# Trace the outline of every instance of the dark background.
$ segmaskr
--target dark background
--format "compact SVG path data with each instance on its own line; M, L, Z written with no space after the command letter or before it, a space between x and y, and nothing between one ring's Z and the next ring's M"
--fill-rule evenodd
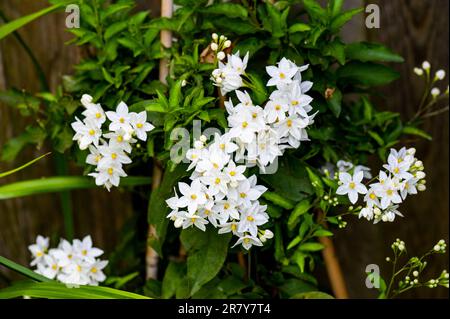
M406 218L397 218L394 223L382 223L374 225L364 220L350 219L346 229L338 231L334 240L351 298L375 297L375 292L365 287L365 266L372 263L380 265L382 272L391 267L383 261L390 253L389 245L397 238L404 240L410 253L419 255L432 247L441 237L448 242L449 184L449 130L448 113L425 122L425 128L433 137L433 141L404 141L416 145L417 156L423 160L427 177L427 191L408 199L401 209ZM449 52L449 0L379 0L366 3L377 3L381 10L381 29L367 29L364 24L364 15L355 18L344 30L343 36L346 41L367 40L383 43L404 57L405 63L392 66L402 74L401 78L382 90L383 95L376 104L382 109L400 112L405 120L413 115L421 97L422 81L413 74L413 67L421 64L423 60L429 60L435 70L442 67L448 74ZM24 265L29 263L28 245L34 241L37 234L60 236L64 232L58 196L50 194L12 200L0 201L0 254ZM114 189L110 194L100 189L73 192L76 238L91 234L96 246L111 252L117 242L117 236L125 220L132 215L130 195ZM63 75L72 72L71 66L80 59L81 53L77 47L63 45L71 36L65 30L65 14L55 13L44 17L21 29L19 33L33 50L46 74L52 89L60 83ZM10 36L0 42L0 89L15 87L37 92L40 87L31 61L15 38ZM0 105L0 147L9 139L21 133L28 121L22 118L16 110ZM1 0L0 9L10 20L36 11L46 6L47 2L43 0ZM54 161L50 157L39 162L32 167L1 180L1 184L22 180L55 175ZM448 298L448 290L443 288L433 289L422 288L409 293L406 297L436 298ZM29 148L13 163L0 163L0 172L5 171L40 155L46 151ZM436 276L444 269L448 269L448 255L438 256L429 264L427 274ZM154 16L159 14L159 0L140 0L141 8L151 8ZM346 7L351 8L366 5L364 0L346 0ZM5 283L0 274L0 286ZM440 84L441 91L445 90L444 84ZM447 79L440 83L449 83ZM2 274L11 274L2 270Z

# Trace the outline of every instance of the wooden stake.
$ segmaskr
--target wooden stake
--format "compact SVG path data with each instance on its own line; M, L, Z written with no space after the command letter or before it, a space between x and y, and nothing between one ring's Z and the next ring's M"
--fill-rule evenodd
M146 279L157 279L158 263L158 256L155 250L147 243L146 256ZM154 162L153 168L152 191L156 190L160 185L163 173L161 167ZM166 59L160 59L159 76L159 80L163 83L167 83L166 79L169 74L169 61ZM173 11L173 0L161 0L161 17L172 17ZM170 48L172 44L172 33L167 30L162 30L160 34L161 45L165 48ZM154 237L156 234L153 226L149 224L148 233L148 238Z

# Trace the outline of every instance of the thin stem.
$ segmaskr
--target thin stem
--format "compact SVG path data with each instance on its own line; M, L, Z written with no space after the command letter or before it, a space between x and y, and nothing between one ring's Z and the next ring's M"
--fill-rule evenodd
M445 112L449 111L449 106L447 106L443 108L432 112L426 113L426 114L421 117L423 118L427 118L435 116Z
M394 256L392 272L392 276L387 289L386 292L386 298L389 298L389 294L391 290L394 280L397 274L395 270L396 270L397 256L396 252L394 250Z

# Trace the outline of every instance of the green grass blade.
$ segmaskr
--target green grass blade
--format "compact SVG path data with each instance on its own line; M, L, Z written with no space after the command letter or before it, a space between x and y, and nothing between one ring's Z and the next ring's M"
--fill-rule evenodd
M31 161L30 161L23 165L19 167L9 171L2 173L0 173L0 178L2 178L6 176L10 175L24 169L29 166L33 164L43 158L52 153L50 152L49 152Z
M0 256L0 264L31 279L40 282L47 282L51 281L51 280L43 276L38 274L31 270L4 257Z
M22 17L10 22L0 26L0 40L4 38L20 28L33 21L39 18L40 17L57 10L58 9L64 5L62 4L57 4L52 6L51 6L39 11L26 16Z
M37 194L59 192L77 189L87 189L100 187L95 185L95 181L92 177L82 176L69 176L61 177L53 177L23 181L5 185L0 187L0 200L28 196ZM150 177L126 177L121 180L120 186L134 186L149 185L151 182Z
M69 287L63 284L54 282L21 282L7 288L0 290L0 299L19 298L23 296L28 296L34 298L63 299L151 299L145 296L129 292L107 287L93 286L81 286L69 288Z

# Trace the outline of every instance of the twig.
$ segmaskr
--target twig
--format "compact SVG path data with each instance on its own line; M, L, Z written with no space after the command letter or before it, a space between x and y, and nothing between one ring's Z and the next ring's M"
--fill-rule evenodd
M155 250L151 246L147 244L146 257L146 279L156 279L157 275L158 256ZM166 79L169 73L169 62L166 58L160 59L159 76L159 80L163 83L167 83ZM162 178L162 168L155 163L153 167L152 191L156 190L159 186ZM173 0L161 0L161 16L171 18L173 11ZM166 48L170 48L172 44L172 35L170 31L166 30L162 30L160 35L161 45ZM149 224L148 233L148 238L152 238L155 234L155 230L153 226Z

